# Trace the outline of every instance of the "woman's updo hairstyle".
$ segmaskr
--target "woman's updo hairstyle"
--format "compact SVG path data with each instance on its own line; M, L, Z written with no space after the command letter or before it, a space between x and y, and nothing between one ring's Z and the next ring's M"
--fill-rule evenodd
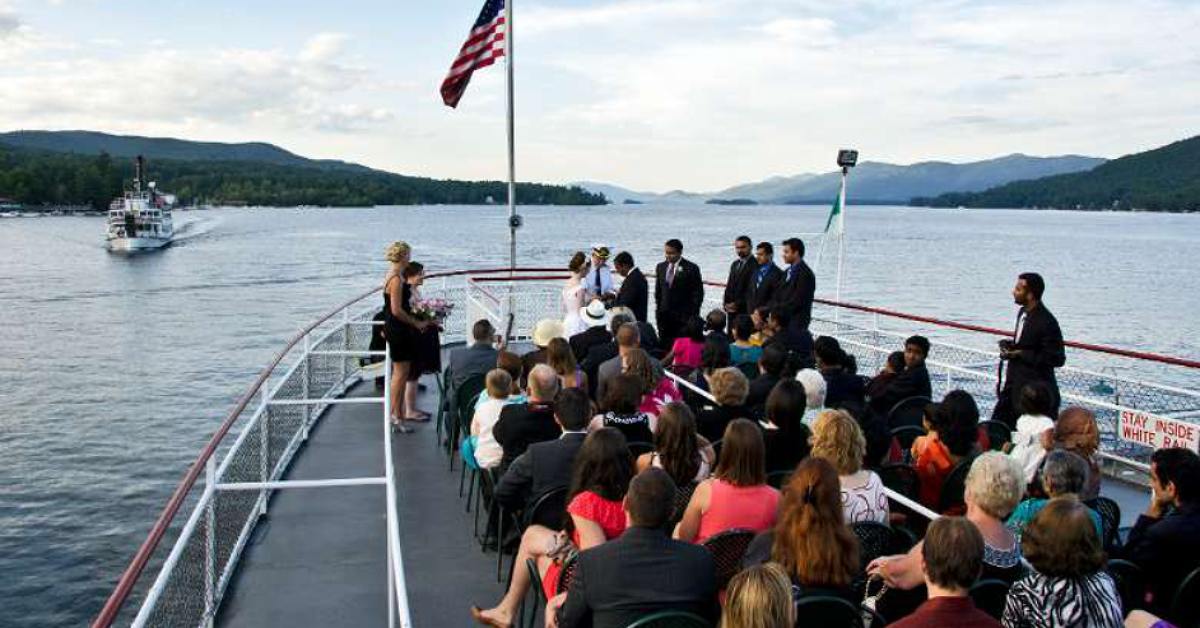
M407 259L411 253L411 248L408 243L401 241L396 241L387 247L385 254L386 260L393 263L398 263Z
M577 251L572 257L568 265L568 270L573 273L577 273L584 267L587 262L587 258L583 252Z

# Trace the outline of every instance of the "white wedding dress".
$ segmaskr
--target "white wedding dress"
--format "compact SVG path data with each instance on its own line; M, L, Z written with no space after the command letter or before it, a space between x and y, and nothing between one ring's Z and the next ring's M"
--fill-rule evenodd
M562 291L562 300L564 311L563 325L564 329L564 336L568 338L589 328L580 315L580 309L583 308L586 291L579 277L573 277L567 281Z

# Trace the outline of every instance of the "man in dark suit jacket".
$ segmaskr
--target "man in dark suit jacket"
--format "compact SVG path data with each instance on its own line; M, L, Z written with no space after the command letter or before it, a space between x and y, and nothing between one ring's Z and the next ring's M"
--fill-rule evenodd
M1138 565L1146 576L1150 598L1150 610L1161 615L1169 609L1175 590L1190 571L1200 567L1200 457L1195 452L1181 448L1167 448L1155 451L1151 457L1151 484L1153 491L1150 504L1145 514L1139 516L1124 546L1124 557ZM1168 506L1174 506L1174 511L1167 515Z
M452 389L456 389L469 378L475 375L484 375L496 366L498 351L491 345L494 339L495 329L487 319L482 319L474 323L472 330L473 343L469 346L457 348L450 351L448 368L449 384Z
M786 365L787 357L787 352L780 346L765 347L758 361L759 375L749 383L748 392L745 404L751 411L752 416L757 419L763 418L766 400L771 392L781 379L781 375Z
M555 439L562 433L554 419L552 402L558 391L559 381L553 369L544 363L534 367L528 378L528 403L511 404L504 407L493 429L493 436L504 452L500 465L500 472L506 471L515 459L526 451L531 444Z
M1057 416L1060 400L1054 369L1063 366L1066 358L1062 332L1056 319L1042 302L1045 284L1041 276L1036 273L1023 273L1019 277L1012 293L1014 300L1021 307L1013 340L1005 339L1000 341L1000 358L1008 362L1003 385L991 418L1004 422L1014 429L1018 415L1016 402L1022 388L1027 384L1037 381L1044 382L1051 390L1053 402L1053 417Z
M783 279L783 272L774 264L773 257L774 246L769 242L763 241L758 244L755 253L756 270L751 276L746 292L746 312L751 315L759 306L766 306L770 304L779 285Z
M559 595L548 604L548 613L558 612L558 627L563 628L624 628L645 615L669 610L693 613L715 623L718 617L715 564L710 553L701 546L671 539L668 532L676 486L663 469L651 468L637 475L631 482L623 504L631 524L621 536L579 553L575 573L565 599Z
M757 268L757 264L752 254L752 244L749 236L741 235L734 241L734 249L737 257L731 264L723 296L723 308L727 315L729 327L729 333L732 333L732 324L735 318L740 315L748 315L747 302L748 293L753 285L753 278Z
M627 252L622 251L614 258L614 268L624 279L612 305L628 307L638 321L647 322L648 298L648 284L642 272L635 266L633 257Z
M773 296L771 306L786 310L790 314L791 320L790 325L794 332L807 331L811 321L813 303L815 295L815 276L812 270L804 261L805 245L799 238L789 238L783 242L783 259L786 265L781 283Z
M569 485L574 459L587 434L586 429L591 417L591 405L586 392L576 388L562 389L555 398L553 406L554 419L562 432L558 439L531 444L526 451L515 459L495 488L494 497L503 507L513 512L528 508L538 498L551 490ZM553 528L562 522L548 522Z
M699 267L692 262L682 258L683 244L677 239L670 239L664 245L665 261L658 264L656 268L656 283L655 290L657 327L662 346L669 348L680 333L683 325L688 319L698 317L704 296L703 281Z
M587 376L590 395L595 399L599 379L598 374L601 365L612 358L617 356L619 352L617 337L618 331L623 324L635 322L630 314L617 312L610 317L609 330L612 340L602 344L592 346L585 357L579 364Z

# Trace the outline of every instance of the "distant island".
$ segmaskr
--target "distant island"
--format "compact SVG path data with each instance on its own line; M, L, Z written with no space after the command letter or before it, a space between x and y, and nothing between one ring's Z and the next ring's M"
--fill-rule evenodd
M140 154L148 159L149 179L187 203L200 198L204 203L261 206L357 206L435 204L485 204L506 199L507 183L499 181L456 181L407 176L368 168L359 164L330 160L311 160L266 143L227 144L113 135L84 131L23 131L0 134L0 197L27 206L49 205L58 206L85 205L104 211L132 176L132 167L127 161ZM598 205L608 203L605 197L576 186L518 183L517 202L528 205Z
M972 193L949 193L931 197L918 197L911 200L910 205L932 207L1006 208L1183 212L1200 212L1200 135L1159 148L1109 161L1088 171L1013 182Z
M705 201L705 204L713 205L732 206L751 206L758 205L758 202L754 200L746 198L739 198L727 199L713 198Z
M628 205L639 205L644 204L642 203L644 202L633 199L624 199L623 204Z

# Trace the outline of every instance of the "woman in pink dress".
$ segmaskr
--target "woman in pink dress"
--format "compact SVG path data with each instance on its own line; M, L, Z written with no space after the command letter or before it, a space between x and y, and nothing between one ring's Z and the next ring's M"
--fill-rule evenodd
M636 348L628 351L623 358L623 372L634 376L642 382L643 393L638 410L655 418L660 414L662 407L669 403L682 400L682 395L672 379L664 375L655 369L647 352L640 348ZM654 432L654 423L652 419L651 424Z
M549 600L556 593L563 560L571 553L588 549L620 535L625 530L626 518L622 501L633 473L634 465L624 437L615 428L602 428L590 434L581 446L574 463L564 531L557 532L541 525L531 525L522 536L509 588L498 606L485 610L472 606L472 616L481 625L509 628L531 582L528 570L523 568L527 559L535 559Z
M676 539L699 543L718 533L735 528L748 529L757 533L769 529L775 524L777 507L780 495L778 490L766 484L765 450L760 429L747 419L736 419L729 423L725 430L717 466L713 477L700 483L697 487L674 534Z

